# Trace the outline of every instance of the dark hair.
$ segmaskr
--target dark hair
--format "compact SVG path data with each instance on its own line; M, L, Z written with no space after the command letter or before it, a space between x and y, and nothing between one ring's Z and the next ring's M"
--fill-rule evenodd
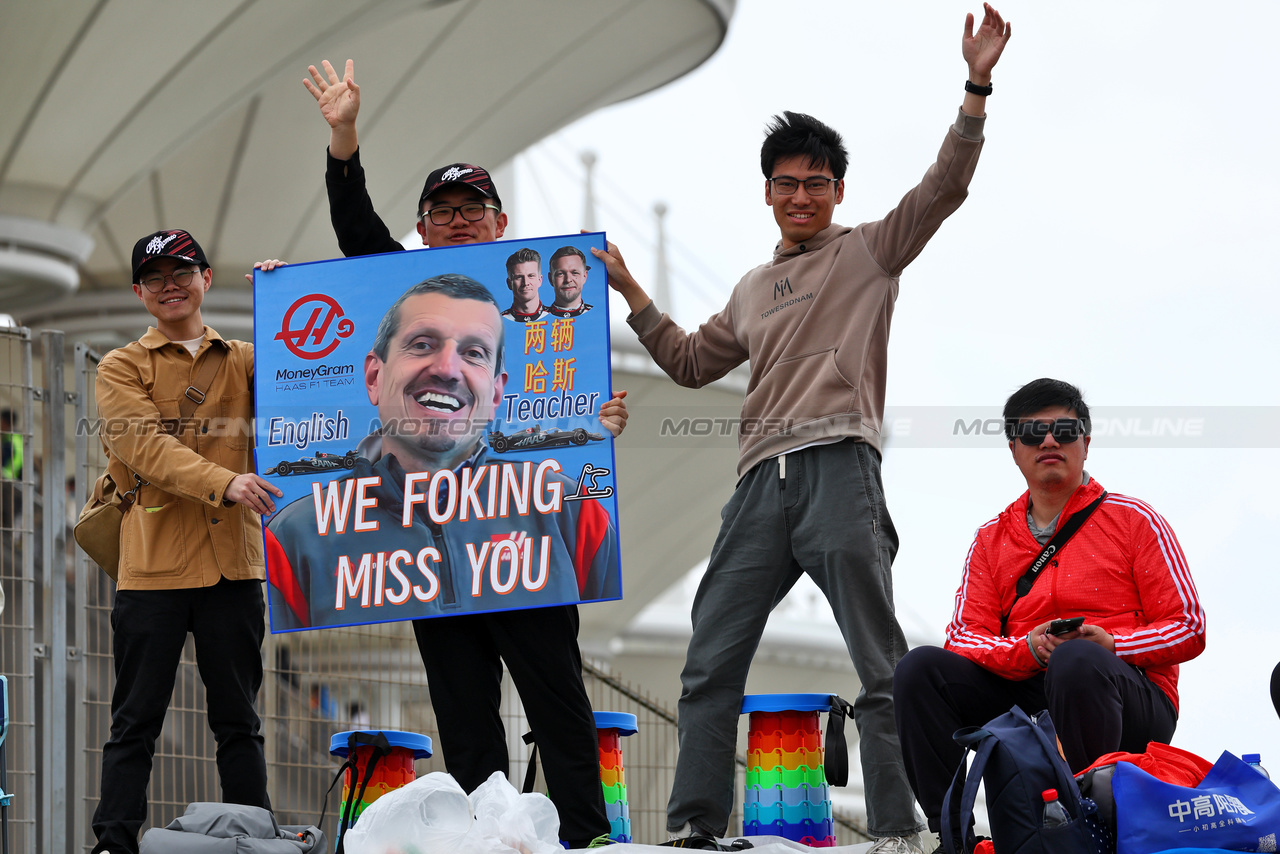
M785 111L780 115L775 115L766 127L766 135L761 151L761 166L765 178L772 178L776 160L797 155L806 157L809 165L813 168L829 167L835 179L844 179L848 163L848 153L840 134L829 126L807 114Z
M550 256L548 270L550 271L554 266L555 261L562 257L566 257L570 255L575 255L581 259L586 270L590 269L584 254L582 251L573 246L565 246L558 249Z
M540 266L541 256L536 250L529 248L522 248L517 251L508 257L506 264L508 279L514 274L514 268L521 264L533 262Z
M1013 441L1017 423L1020 419L1052 407L1060 407L1073 411L1084 423L1085 436L1091 433L1091 420L1089 410L1078 387L1064 381L1048 378L1040 378L1028 383L1016 391L1008 399L1003 409L1006 437Z
M402 305L409 297L432 293L440 293L454 299L469 299L490 303L498 310L498 304L492 294L484 285L466 275L450 273L429 278L407 289L387 311L379 324L372 350L379 359L385 362L388 354L390 343L398 332ZM503 370L504 329L499 328L495 368L495 376Z

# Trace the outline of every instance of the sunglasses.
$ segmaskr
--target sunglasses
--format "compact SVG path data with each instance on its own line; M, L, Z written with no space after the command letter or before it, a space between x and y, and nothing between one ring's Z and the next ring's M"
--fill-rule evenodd
M1023 421L1014 426L1014 434L1021 443L1028 446L1038 446L1043 443L1046 436L1051 433L1058 444L1071 444L1086 433L1083 420L1062 418L1051 421Z

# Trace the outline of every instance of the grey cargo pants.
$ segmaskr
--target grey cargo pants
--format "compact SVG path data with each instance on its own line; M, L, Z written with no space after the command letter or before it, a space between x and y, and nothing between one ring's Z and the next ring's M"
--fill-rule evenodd
M770 611L804 572L810 575L830 602L863 688L852 705L858 730L869 829L875 836L904 836L925 828L917 819L896 732L892 694L893 671L908 648L893 609L891 566L899 542L883 498L879 452L864 443L848 439L837 443L812 447L786 455L784 470L778 459L764 460L743 477L722 512L722 525L692 608L693 633L681 679L683 688L679 706L679 754L668 812L668 829L677 830L687 822L718 837L724 837L733 803L734 752L747 674Z

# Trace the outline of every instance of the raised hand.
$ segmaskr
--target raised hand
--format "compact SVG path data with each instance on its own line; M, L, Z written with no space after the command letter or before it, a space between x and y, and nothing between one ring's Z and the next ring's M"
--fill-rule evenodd
M1011 35L1011 24L1007 24L996 9L984 2L985 15L976 33L973 28L974 18L972 12L966 16L965 30L962 42L962 54L970 70L969 79L977 85L985 85L989 82L991 73Z
M359 110L360 90L354 79L354 67L353 60L347 59L343 76L341 80L327 59L322 62L324 75L314 66L309 66L310 79L304 79L304 85L318 102L322 115L331 128L338 128L345 125L354 125Z

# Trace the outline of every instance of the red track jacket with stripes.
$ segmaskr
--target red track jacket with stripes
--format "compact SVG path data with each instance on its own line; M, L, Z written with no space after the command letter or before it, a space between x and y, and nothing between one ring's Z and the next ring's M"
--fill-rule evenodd
M1113 635L1117 656L1139 668L1178 705L1178 664L1198 656L1205 646L1205 615L1180 546L1168 523L1143 501L1111 493L1040 575L1029 594L1014 604L1016 583L1043 548L1030 533L1026 520L1029 493L1025 493L997 517L980 527L968 554L945 647L1010 680L1024 680L1043 670L1030 650L1025 637L1034 628L1051 619L1081 616ZM1093 502L1104 488L1092 479L1073 493L1059 518L1063 520ZM1007 636L1000 636L1001 616L1008 613Z

